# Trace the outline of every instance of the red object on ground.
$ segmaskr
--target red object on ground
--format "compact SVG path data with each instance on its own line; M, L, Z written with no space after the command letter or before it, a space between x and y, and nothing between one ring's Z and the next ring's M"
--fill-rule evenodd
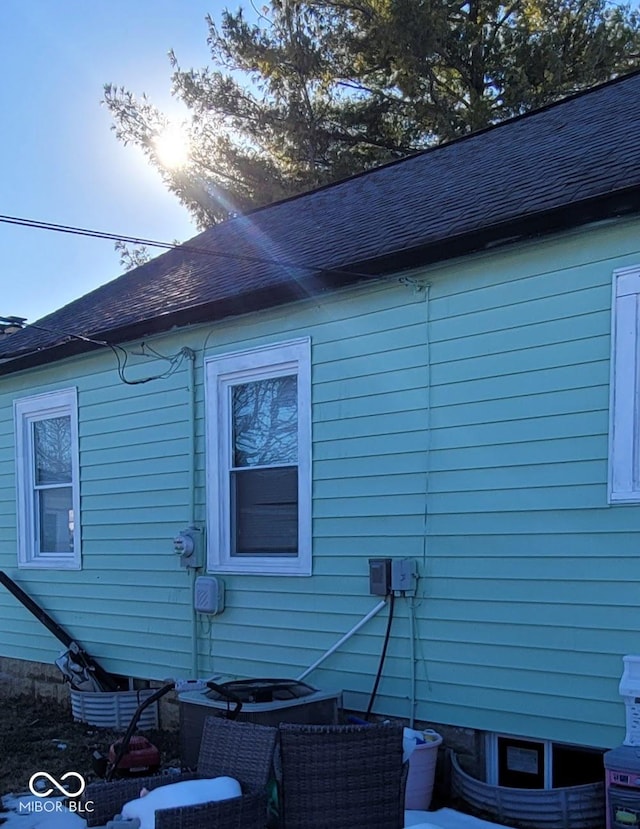
M135 736L131 738L127 751L119 762L116 773L134 775L156 770L160 765L160 751L143 736ZM118 740L109 748L109 762L113 765L122 740Z

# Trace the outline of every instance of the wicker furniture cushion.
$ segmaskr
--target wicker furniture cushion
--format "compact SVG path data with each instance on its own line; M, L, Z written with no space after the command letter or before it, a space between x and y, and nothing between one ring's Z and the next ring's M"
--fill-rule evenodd
M199 775L195 773L182 773L184 774L158 775L148 777L130 778L114 781L107 783L103 781L91 783L86 787L81 799L85 810L82 814L86 821L88 827L103 826L116 815L121 813L124 804L140 796L141 789L145 788L150 791L160 786L184 780L198 779Z
M281 829L401 829L404 824L404 784L406 777L403 765L402 726L378 725L313 726L280 724L281 765Z
M152 789L182 780L223 776L233 777L241 783L243 797L217 802L156 811L156 829L264 829L267 811L267 796L266 787L271 775L277 734L277 729L250 723L240 723L216 717L208 717L204 724L197 774L170 775L128 779L111 782L91 783L85 790L82 799L86 807L92 801L93 811L86 814L88 827L103 825L119 813L126 802L139 797L141 788Z
M229 777L217 777L183 781L164 786L160 786L151 791L145 791L137 798L126 803L122 808L121 817L129 819L140 819L140 829L155 829L155 815L158 811L183 807L187 807L237 798L243 794L239 782Z
M156 812L156 829L265 829L267 817L268 798L266 789L261 789L230 800L200 804L195 806L167 809Z

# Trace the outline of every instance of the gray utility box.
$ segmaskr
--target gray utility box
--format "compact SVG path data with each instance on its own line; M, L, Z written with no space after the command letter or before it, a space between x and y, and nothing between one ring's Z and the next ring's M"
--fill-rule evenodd
M236 720L277 727L280 723L321 724L337 724L342 702L342 692L329 692L318 690L302 682L294 680L270 679L257 679L227 682L219 686L242 701L242 707ZM181 760L184 767L196 768L205 718L211 716L226 716L235 710L235 704L218 692L211 690L185 692L179 695Z

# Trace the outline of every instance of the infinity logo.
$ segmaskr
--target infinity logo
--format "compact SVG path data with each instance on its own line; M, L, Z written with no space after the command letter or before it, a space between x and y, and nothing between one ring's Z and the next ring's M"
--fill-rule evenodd
M46 797L50 795L57 789L63 796L72 797L76 797L82 794L86 787L86 783L83 777L77 772L69 771L62 775L59 781L46 772L41 771L33 774L29 780L28 786L31 793L36 796L41 797ZM76 791L70 790L66 788L61 784L69 778L76 778L78 786ZM35 784L38 779L44 779L54 786L43 791L36 789Z

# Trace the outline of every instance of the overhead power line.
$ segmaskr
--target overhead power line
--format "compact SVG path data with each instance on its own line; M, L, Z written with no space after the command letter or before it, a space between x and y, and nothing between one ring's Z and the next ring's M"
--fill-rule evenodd
M91 229L0 214L0 223L9 224L31 228L114 241L120 241L128 244L149 246L169 250L179 249L183 252L212 257L217 257L260 264L269 264L316 273L320 272L362 278L372 278L371 274L314 265L308 265L277 258L215 250L182 244L159 241Z

